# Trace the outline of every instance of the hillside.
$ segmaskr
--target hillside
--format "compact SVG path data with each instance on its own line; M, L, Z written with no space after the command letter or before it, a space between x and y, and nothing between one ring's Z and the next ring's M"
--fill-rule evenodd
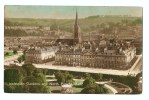
M115 28L122 28L124 23L125 24L128 26L131 26L138 25L142 26L142 19L137 17L120 16L90 16L88 17L79 19L79 24L81 31L87 33L85 32L99 31L105 33L112 31ZM58 28L58 26L60 30L70 32L72 33L73 31L74 19L35 19L19 18L8 18L4 20L5 27L6 26L44 26L42 27L46 26L51 28L51 30L57 30Z
M5 20L5 25L14 25L29 26L50 26L54 24L56 24L60 26L71 27L72 27L74 23L74 19L35 19L19 18L8 18L6 19ZM97 24L99 25L103 23L113 22L115 23L119 22L123 20L133 20L137 19L137 17L133 17L121 16L103 16L105 17L101 16L90 16L86 18L79 19L79 23L80 27L84 29L84 27L89 27L93 25L97 25Z

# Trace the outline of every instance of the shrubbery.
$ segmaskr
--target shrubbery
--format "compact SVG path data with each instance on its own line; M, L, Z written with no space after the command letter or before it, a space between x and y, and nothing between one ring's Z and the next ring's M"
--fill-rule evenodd
M9 69L5 69L4 74L4 83L5 81L4 87L4 91L8 93L48 93L49 91L49 86L48 88L46 80L45 78L46 70L42 69L37 69L31 64L25 64L27 65L19 66L13 66Z

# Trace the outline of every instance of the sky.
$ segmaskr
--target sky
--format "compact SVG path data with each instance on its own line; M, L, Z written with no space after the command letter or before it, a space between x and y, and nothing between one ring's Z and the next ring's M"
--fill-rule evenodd
M87 16L102 15L126 15L136 17L141 17L142 15L142 8L140 7L113 7L95 6L26 6L20 5L22 6L14 5L7 5L5 6L4 17L7 18L43 18L60 19L73 19L75 17L76 9L80 18L89 17Z

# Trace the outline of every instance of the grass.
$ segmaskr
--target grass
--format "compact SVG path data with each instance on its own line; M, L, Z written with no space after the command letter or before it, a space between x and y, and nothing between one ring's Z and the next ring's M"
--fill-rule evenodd
M83 90L82 83L83 85L83 81L79 80L75 80L73 84L73 85L72 89L74 94L78 94ZM52 93L61 93L61 86L50 86L50 89ZM105 87L107 89L108 93L106 94L113 94L113 92L109 89Z
M78 94L76 93L80 93L83 88L81 87L80 86L84 83L82 81L78 80L76 80L73 85L75 86L72 87L73 93ZM50 86L50 89L52 93L60 93L61 89L61 86Z
M4 58L5 58L15 55L13 52L4 52ZM7 55L7 53L8 53L8 54Z
M81 92L83 88L79 88L73 87L72 90L73 88L73 93L80 93Z
M61 86L50 86L50 89L52 93L60 93L61 89ZM75 94L82 92L80 91L84 88L72 87L73 93L77 93Z
M83 83L83 81L77 80L72 84L75 85L82 85Z
M50 89L51 91L56 90L61 90L61 86L50 86Z

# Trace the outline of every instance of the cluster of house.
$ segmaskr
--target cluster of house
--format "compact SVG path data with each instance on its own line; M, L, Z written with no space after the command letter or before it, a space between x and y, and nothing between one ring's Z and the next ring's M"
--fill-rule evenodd
M48 47L54 44L55 43L55 39L51 39L46 37L34 37L30 36L32 37L5 37L4 45L5 43L4 49L7 50L22 50L22 51L27 49L31 46L40 47L44 47L48 46Z
M40 28L39 26L5 26L4 29L11 29L15 30L19 29L26 30L32 30L35 29L33 30L39 29L50 30L50 27L44 27Z

